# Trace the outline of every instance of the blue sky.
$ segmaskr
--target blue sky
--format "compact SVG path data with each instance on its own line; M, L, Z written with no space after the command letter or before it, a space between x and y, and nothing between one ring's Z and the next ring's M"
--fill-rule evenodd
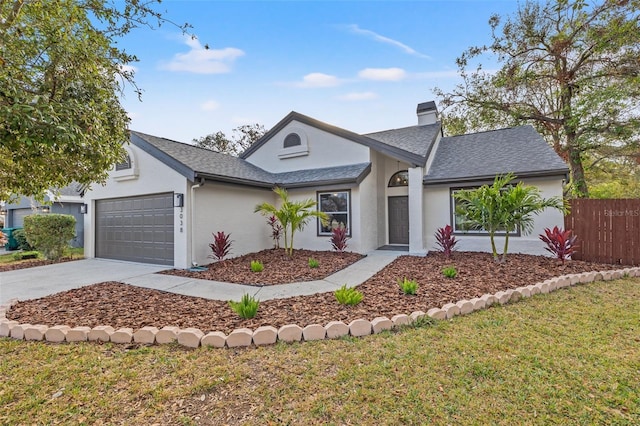
M182 36L175 27L165 25L156 30L137 29L118 44L141 60L134 64L137 84L144 91L141 103L130 88L126 90L122 103L132 118L131 129L184 142L220 130L230 135L232 129L242 124L259 123L269 129L292 110L359 133L366 133L416 124L415 108L418 103L434 99L432 88L450 89L458 80L455 60L468 46L490 43L489 17L493 13L512 14L518 2L508 0L496 1L461 0L453 1L201 1L165 0L161 5L166 17L178 23L190 22L197 40Z

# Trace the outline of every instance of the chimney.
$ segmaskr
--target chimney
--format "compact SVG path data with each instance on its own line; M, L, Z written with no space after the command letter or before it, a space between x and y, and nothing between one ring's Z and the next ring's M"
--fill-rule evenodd
M438 114L436 105L434 101L430 101L428 102L421 103L417 105L418 126L434 124L438 121Z

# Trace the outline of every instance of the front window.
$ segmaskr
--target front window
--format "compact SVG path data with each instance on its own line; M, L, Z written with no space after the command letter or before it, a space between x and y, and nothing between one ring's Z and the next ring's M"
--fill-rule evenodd
M451 189L451 210L452 226L455 233L481 235L488 235L488 231L486 229L477 227L471 222L466 219L464 215L459 212L460 206L462 205L462 201L457 199L454 194L462 190L472 190L480 188L478 187L468 187L462 188ZM511 236L520 236L520 229L518 226L515 231L510 233ZM498 228L497 235L504 235L506 230ZM506 188L501 189L505 190Z
M347 228L350 236L351 232L350 219L350 191L334 191L330 192L320 192L317 194L318 200L318 209L327 214L329 218L327 225L323 224L318 218L318 235L331 235L334 229L341 227Z

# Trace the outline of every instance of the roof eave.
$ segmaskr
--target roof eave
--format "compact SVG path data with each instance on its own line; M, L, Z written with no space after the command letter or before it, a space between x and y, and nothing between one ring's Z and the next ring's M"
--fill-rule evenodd
M423 185L432 185L448 183L463 183L470 182L489 181L495 179L495 174L490 175L448 178L443 178L429 179L427 175L423 179ZM565 179L569 171L568 167L561 169L555 169L536 171L514 172L515 178L525 178L546 177L561 176Z
M188 179L189 181L194 182L196 178L196 172L191 168L180 162L170 155L155 146L141 137L133 131L130 131L130 139L133 144L147 153L160 161L174 170Z
M312 181L301 182L287 183L289 184L281 183L277 183L277 185L286 188L300 188L307 187L324 186L340 184L352 184L359 185L368 175L371 171L371 164L368 164L366 168L356 177L345 178L331 179L327 179Z
M261 188L271 188L276 184L273 182L259 181L248 179L239 178L226 176L200 172L195 172L195 179L204 178L202 179L218 182L235 184L252 187Z

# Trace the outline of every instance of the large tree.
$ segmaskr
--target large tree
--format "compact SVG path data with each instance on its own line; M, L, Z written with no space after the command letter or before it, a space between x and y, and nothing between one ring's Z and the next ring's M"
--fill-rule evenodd
M640 127L638 104L640 100L640 0L608 0L592 2L581 0L557 0L542 4L537 1L528 1L520 5L515 15L503 19L497 15L491 16L492 42L489 46L470 47L456 60L464 82L448 93L435 89L452 125L449 129L459 132L528 123L533 124L570 166L572 190L575 196L584 197L588 195L584 159L593 150L615 154L638 152L638 131ZM498 63L497 72L483 68L482 62L492 56Z
M103 1L99 0L60 0L56 1L0 0L0 200L6 200L16 194L41 198L47 189L66 186L73 181L86 185L106 180L108 171L123 155L122 145L129 140L127 128L129 120L119 101L119 95L124 85L130 83L137 90L128 64L135 61L135 57L117 46L117 40L137 26L153 27L167 21L154 8L160 1L146 0Z
M238 156L266 133L264 126L256 123L252 124L242 125L232 130L233 134L232 138L227 137L224 132L220 131L193 140L196 146L218 152Z

